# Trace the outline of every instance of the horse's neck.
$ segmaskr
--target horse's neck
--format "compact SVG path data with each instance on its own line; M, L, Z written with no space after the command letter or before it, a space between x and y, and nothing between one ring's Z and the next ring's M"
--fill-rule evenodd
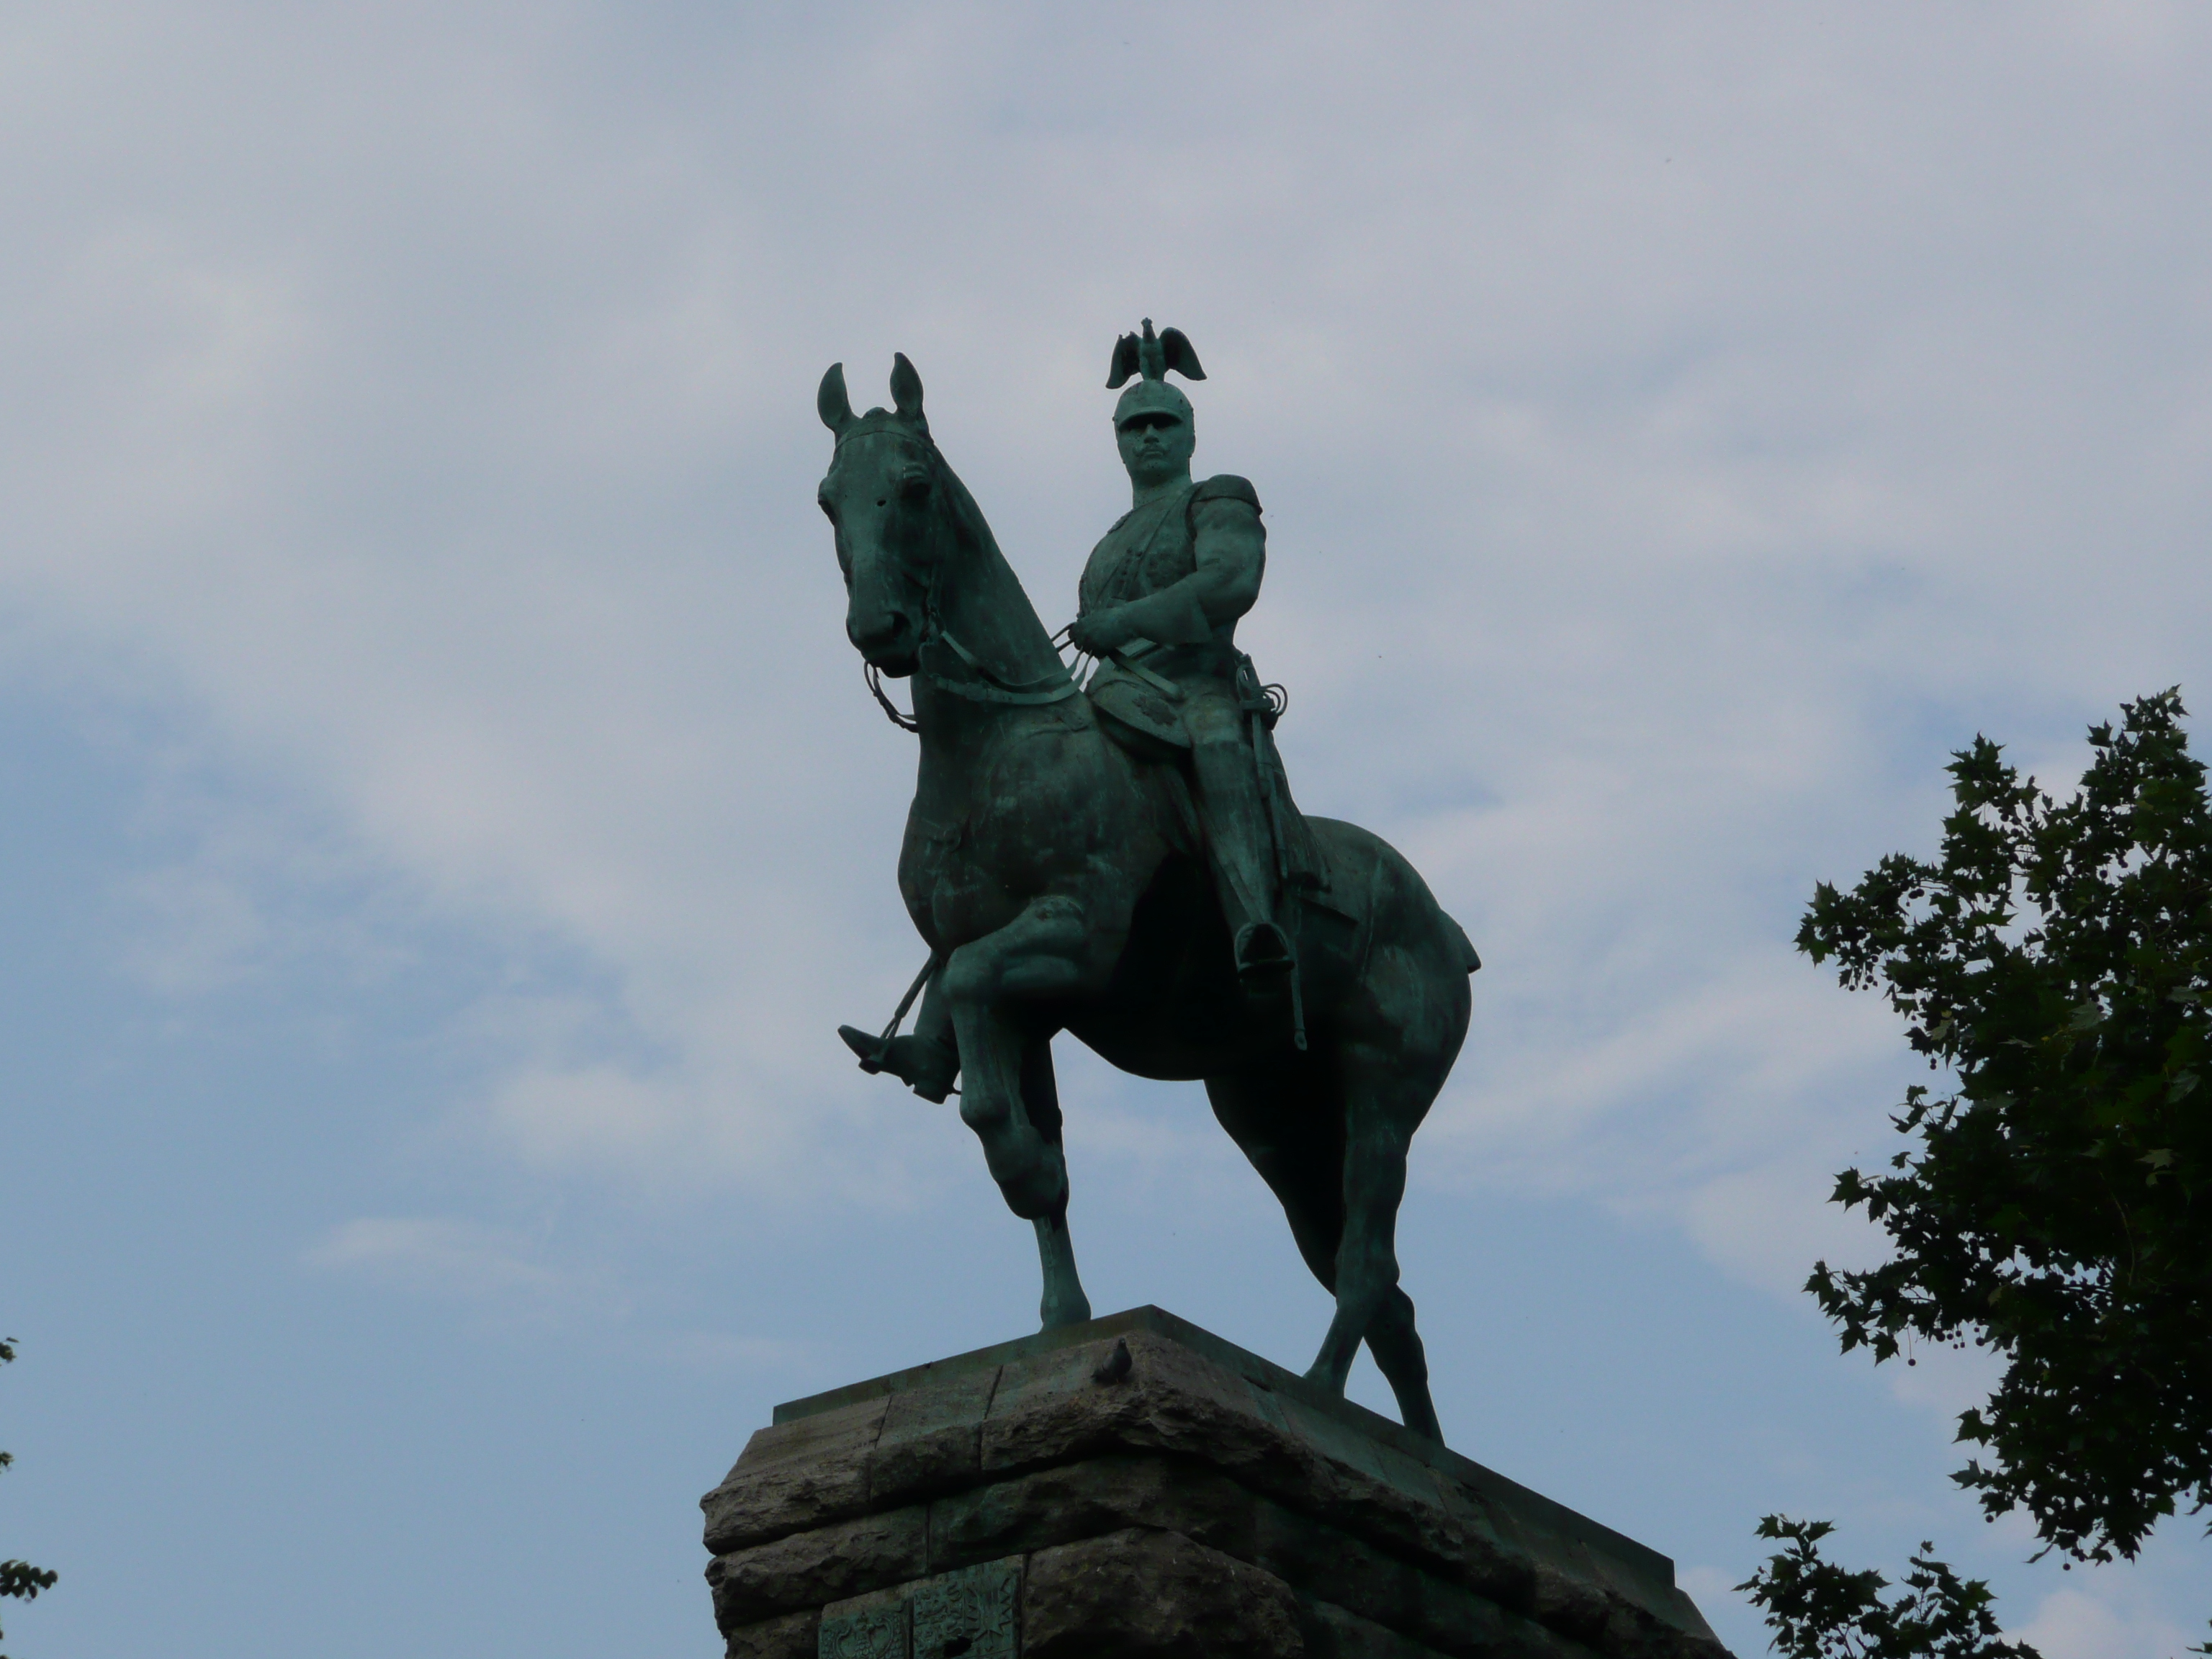
M948 561L936 601L939 629L959 643L958 663L939 662L968 678L964 657L973 657L1000 688L1046 689L1066 680L1067 671L1015 574L993 544L982 541L962 544ZM963 696L937 684L927 670L914 676L913 701L921 740L918 799L927 816L952 818L964 814L964 802L974 778L988 766L988 753L1038 718L1058 719L1061 712L1056 705L1023 704Z
M955 568L939 597L941 628L994 677L1007 685L1030 685L1064 673L1064 668L1046 630L1013 571L994 544L978 544L961 547L952 561Z

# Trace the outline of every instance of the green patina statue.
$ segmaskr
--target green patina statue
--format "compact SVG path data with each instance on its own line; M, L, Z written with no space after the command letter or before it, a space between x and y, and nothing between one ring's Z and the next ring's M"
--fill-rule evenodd
M1157 339L1147 318L1142 337L1125 337L1117 349L1109 389L1139 374L1115 408L1115 427L1133 489L1133 507L1096 546L1084 574L1071 642L1100 664L1086 687L1097 707L1146 736L1186 750L1195 806L1219 902L1233 933L1233 960L1244 983L1295 986L1293 948L1275 917L1283 878L1315 884L1321 879L1269 736L1277 711L1233 639L1237 622L1257 600L1265 567L1265 534L1257 494L1244 478L1224 474L1194 484L1189 470L1196 434L1190 402L1164 378L1170 368L1194 380L1206 378L1186 338L1173 328Z
M847 631L884 708L921 738L920 774L899 865L900 890L931 955L883 1034L842 1029L866 1071L891 1073L933 1103L954 1092L1009 1207L1036 1225L1047 1328L1089 1318L1066 1226L1068 1186L1049 1043L1066 1030L1122 1070L1156 1079L1204 1080L1213 1111L1282 1202L1300 1252L1337 1306L1310 1376L1340 1394L1362 1340L1393 1388L1407 1427L1439 1438L1411 1300L1399 1285L1394 1232L1409 1144L1455 1060L1468 1026L1475 951L1405 859L1367 830L1297 812L1272 733L1284 701L1235 647L1234 627L1260 592L1266 541L1256 492L1239 477L1192 480L1193 410L1165 374L1205 378L1188 339L1146 323L1116 345L1109 388L1131 382L1114 416L1133 504L1097 546L1082 577L1078 620L1056 637L1039 621L975 504L929 436L919 376L902 354L890 376L894 408L853 413L840 364L823 376L817 406L837 444L819 493L849 592ZM912 679L913 716L900 715L879 685L883 675ZM1060 637L1096 665L1086 675L1062 661ZM919 995L914 1032L897 1029Z

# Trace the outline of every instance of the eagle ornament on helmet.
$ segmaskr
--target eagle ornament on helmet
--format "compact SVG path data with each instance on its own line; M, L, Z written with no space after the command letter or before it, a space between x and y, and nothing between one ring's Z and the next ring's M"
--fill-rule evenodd
M1193 422L1193 408L1184 393L1166 383L1164 374L1171 370L1194 382L1207 378L1189 341L1179 330L1170 327L1156 337L1149 317L1142 321L1142 334L1124 334L1117 342L1111 361L1108 390L1121 386L1133 376L1138 377L1117 402L1113 420L1117 429L1133 415L1166 412L1188 423Z

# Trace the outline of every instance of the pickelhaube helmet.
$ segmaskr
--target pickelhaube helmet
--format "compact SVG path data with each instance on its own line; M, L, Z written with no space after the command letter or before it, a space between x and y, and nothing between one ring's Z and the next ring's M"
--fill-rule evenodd
M1151 412L1169 413L1188 423L1193 420L1193 410L1186 396L1164 379L1170 369L1193 381L1205 380L1206 374L1188 339L1178 330L1170 327L1155 337L1152 319L1143 319L1141 334L1122 335L1115 348L1107 388L1120 387L1133 375L1139 377L1117 402L1113 420L1117 428L1134 415Z

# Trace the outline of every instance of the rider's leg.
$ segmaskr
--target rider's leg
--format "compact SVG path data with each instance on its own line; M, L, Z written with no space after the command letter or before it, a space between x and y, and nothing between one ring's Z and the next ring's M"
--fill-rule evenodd
M952 1090L960 1067L955 1036L941 994L941 971L929 976L913 1032L892 1037L886 1044L879 1035L849 1025L840 1025L839 1035L868 1073L887 1072L910 1086L921 1097L940 1103Z
M959 1059L951 1018L942 992L943 972L933 977L925 990L912 1032L893 1039L883 1066L898 1077L924 1099L941 1103L950 1093L959 1072Z
M1295 966L1290 942L1274 921L1277 884L1273 837L1245 714L1232 698L1195 696L1185 708L1185 726L1193 740L1192 761L1198 814L1237 951L1238 974L1249 980L1282 975Z

